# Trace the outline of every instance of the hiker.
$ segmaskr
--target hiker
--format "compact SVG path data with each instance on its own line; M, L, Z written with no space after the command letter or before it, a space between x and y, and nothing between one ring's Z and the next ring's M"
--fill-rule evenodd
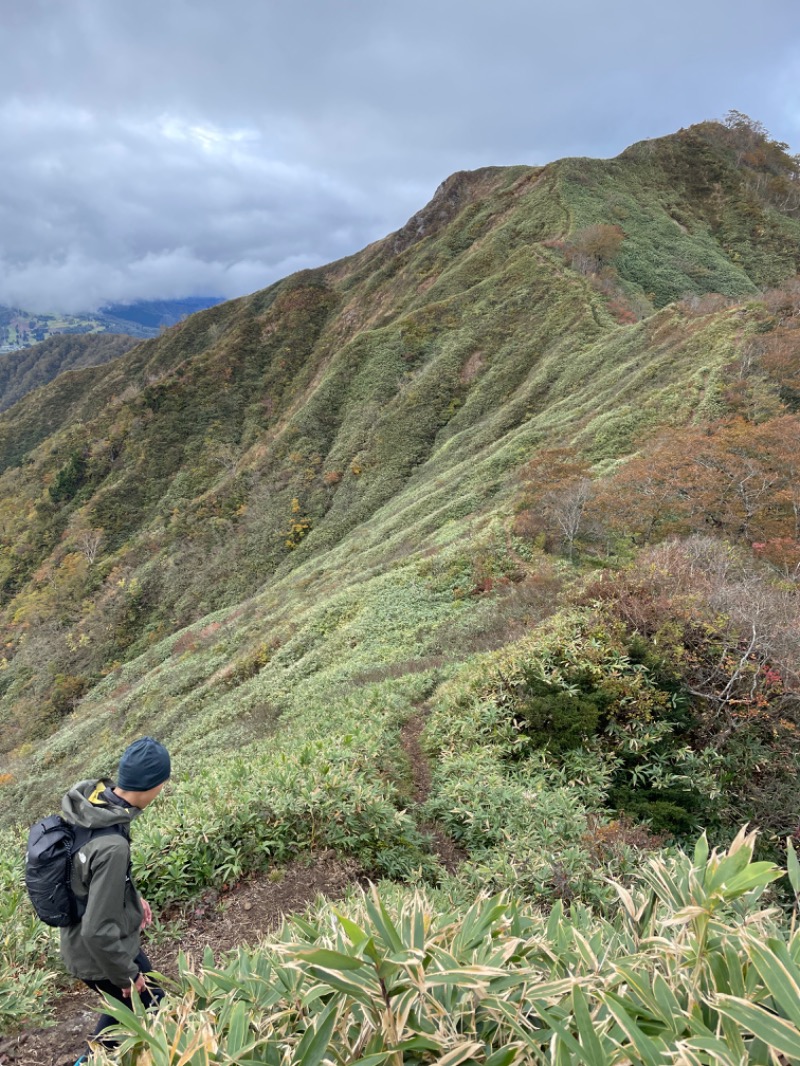
M134 987L145 1006L157 1005L165 993L147 977L153 967L141 948L140 933L153 920L150 906L138 893L131 878L130 851L130 823L157 798L171 772L170 756L164 745L146 736L132 743L124 752L119 763L116 786L109 780L87 780L75 785L62 800L62 817L71 824L96 830L114 827L117 831L96 834L72 856L72 890L78 898L86 898L86 909L80 922L61 929L61 955L68 971L93 989L128 1004ZM100 1017L93 1039L117 1021L104 1011ZM100 1039L101 1046L116 1047L116 1042ZM80 1057L75 1066L87 1061Z

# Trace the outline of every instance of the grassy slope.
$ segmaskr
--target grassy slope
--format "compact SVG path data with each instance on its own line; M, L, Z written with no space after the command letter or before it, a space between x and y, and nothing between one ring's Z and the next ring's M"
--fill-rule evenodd
M241 736L248 713L270 728L276 713L324 696L364 670L420 657L461 658L488 607L457 595L479 555L503 556L504 535L494 518L507 512L516 470L542 444L576 441L598 465L630 453L655 427L716 413L723 371L754 324L746 307L688 320L671 304L635 324L619 325L590 280L571 271L554 243L595 222L617 221L626 234L619 258L619 281L660 305L682 292L722 291L743 297L796 268L796 221L773 219L773 256L735 254L734 236L755 224L753 202L724 153L692 132L634 148L607 163L571 159L540 170L520 167L454 175L402 231L338 264L296 275L260 294L205 311L107 366L69 375L23 400L0 421L0 510L6 535L2 567L9 664L2 677L0 715L12 795L51 800L64 778L79 769L90 741L97 765L108 765L123 736L156 729L188 755ZM89 566L75 549L79 528L103 529L103 553ZM194 621L213 636L174 654L174 632ZM65 677L86 694L74 713L52 696ZM445 550L444 579L432 589L424 557ZM85 466L58 500L51 497L77 453ZM254 676L230 686L223 675L239 659ZM442 645L438 627L465 634L464 648ZM114 715L98 734L97 711ZM719 209L719 184L731 191Z
M109 365L65 375L0 417L0 574L6 667L0 674L0 778L6 823L49 809L72 778L112 772L122 744L145 731L166 739L176 755L177 779L137 832L136 876L144 892L162 906L318 846L349 852L377 875L442 878L408 803L400 738L401 724L429 709L428 745L438 760L429 810L464 844L470 858L446 892L458 901L485 884L514 885L549 899L559 883L602 902L611 890L586 870L628 874L626 841L595 851L607 827L608 772L591 753L564 767L532 757L518 766L502 686L555 640L590 655L623 654L621 673L638 679L637 669L584 612L563 613L533 636L517 639L559 609L563 591L580 579L569 565L544 557L509 534L519 469L540 447L573 441L604 471L660 428L722 414L726 368L761 322L761 311L747 299L798 270L798 224L757 199L714 135L698 130L632 148L608 163L572 159L543 169L514 168L455 175L403 230L338 264L293 276L260 294L203 312ZM0 913L7 931L0 959L0 1017L17 1018L38 1007L52 945L19 904L19 838L0 832ZM568 247L585 226L620 225L626 238L604 285L569 268ZM675 297L719 291L740 300L738 305L690 316ZM629 300L642 320L623 324L613 301ZM104 533L96 559L84 554L86 530Z

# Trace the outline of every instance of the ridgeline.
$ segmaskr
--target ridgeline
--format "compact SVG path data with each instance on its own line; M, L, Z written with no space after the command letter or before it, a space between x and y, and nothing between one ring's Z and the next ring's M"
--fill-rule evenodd
M800 164L758 124L735 114L630 148L611 161L580 159L454 174L402 229L343 261L292 276L255 295L204 310L101 366L75 370L26 395L0 417L0 667L0 783L6 828L0 847L12 882L19 825L50 809L73 778L110 774L123 744L146 732L175 752L177 781L137 836L138 879L153 904L177 905L253 871L325 849L354 858L370 876L443 885L462 910L479 889L511 889L530 902L585 900L601 911L618 898L604 877L629 879L654 851L692 840L703 827L722 846L746 820L761 828L761 850L774 858L800 822L796 581L800 566L798 462L800 439ZM412 721L416 748L432 761L428 795L416 803L402 730ZM463 860L455 874L440 863L431 825L454 841ZM30 962L36 934L20 924L15 949ZM31 972L14 1009L29 1010L38 987ZM359 921L383 922L378 904L362 902ZM520 943L534 928L513 911ZM451 1062L491 1061L474 1049ZM503 910L473 921L488 931ZM440 1052L455 1045L426 1030Z

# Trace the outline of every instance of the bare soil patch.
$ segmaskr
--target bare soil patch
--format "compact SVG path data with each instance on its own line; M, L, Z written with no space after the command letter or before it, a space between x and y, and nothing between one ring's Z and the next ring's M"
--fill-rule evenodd
M422 747L420 738L424 728L426 715L421 709L404 724L401 735L401 743L408 762L412 778L412 799L415 805L422 806L427 800L431 790L432 777L429 760ZM456 844L439 823L429 820L419 821L419 828L431 838L433 851L442 865L450 874L467 858L466 852Z
M479 350L472 353L463 367L459 375L461 383L466 384L470 383L478 374L483 367L485 360L485 353Z

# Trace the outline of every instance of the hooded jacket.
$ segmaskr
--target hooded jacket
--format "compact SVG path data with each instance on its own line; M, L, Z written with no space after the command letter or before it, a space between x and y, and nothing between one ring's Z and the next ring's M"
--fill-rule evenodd
M76 896L86 899L86 909L80 924L61 929L61 954L68 971L79 979L94 981L109 980L118 988L127 988L140 972L134 961L140 950L140 930L144 915L139 896L130 876L130 824L141 811L109 796L105 790L113 787L112 782L91 780L78 783L62 798L62 816L72 824L95 829L121 825L122 831L93 837L73 856L71 887Z

